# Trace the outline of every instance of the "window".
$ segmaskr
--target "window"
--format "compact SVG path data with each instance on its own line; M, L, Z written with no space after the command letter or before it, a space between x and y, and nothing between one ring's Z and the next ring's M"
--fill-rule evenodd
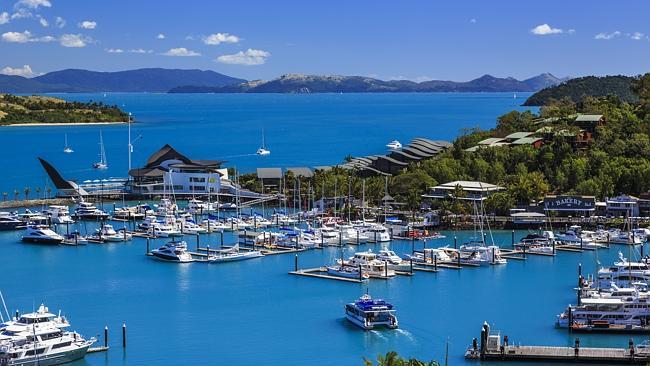
M195 177L190 177L190 182L196 182L203 183L207 180L205 178Z
M191 186L191 190L196 191L205 191L205 187L203 186Z

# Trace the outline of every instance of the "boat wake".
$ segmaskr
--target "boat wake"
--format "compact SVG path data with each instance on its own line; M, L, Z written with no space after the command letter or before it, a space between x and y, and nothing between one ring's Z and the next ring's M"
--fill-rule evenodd
M410 341L415 344L417 342L414 336L409 332L405 330L399 328L394 331L400 334L404 336Z
M388 338L379 331L375 330L370 330L370 333L374 335L383 340L387 340Z

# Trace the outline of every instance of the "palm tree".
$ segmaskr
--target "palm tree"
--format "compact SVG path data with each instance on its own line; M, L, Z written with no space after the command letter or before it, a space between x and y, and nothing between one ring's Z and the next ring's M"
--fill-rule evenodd
M18 201L19 199L19 197L20 191L16 189L14 191L14 201Z
M391 351L384 356L380 354L377 358L377 366L439 366L439 363L435 361L427 362L421 361L414 358L408 359L404 359L399 356L397 352ZM364 358L364 366L372 366L374 365L372 361Z
M24 190L25 200L28 200L29 198L30 189L29 187L25 187Z
M8 192L7 194L7 192L3 192L3 201L7 201Z
M41 193L41 189L40 187L36 187L35 191L36 193L37 198L39 199L41 198L40 193Z
M51 196L52 188L48 186L46 189L47 194L47 198L50 198Z

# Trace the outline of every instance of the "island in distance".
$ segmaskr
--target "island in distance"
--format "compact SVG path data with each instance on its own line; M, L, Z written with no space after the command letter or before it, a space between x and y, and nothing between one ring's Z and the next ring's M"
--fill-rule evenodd
M143 69L110 72L102 72L77 69L69 69L51 72L32 78L18 76L0 75L0 93L68 93L117 92L182 93L300 93L417 92L532 92L561 83L565 80L546 73L524 80L518 80L512 77L502 78L486 75L470 81L462 82L435 80L420 82L405 80L383 80L362 76L332 76L289 74L270 80L260 80L250 81L225 75L211 70L147 68Z

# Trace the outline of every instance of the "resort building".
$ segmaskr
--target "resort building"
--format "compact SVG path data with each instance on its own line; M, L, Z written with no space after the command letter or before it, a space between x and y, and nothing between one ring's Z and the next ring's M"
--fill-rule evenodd
M228 180L227 169L220 168L224 161L214 160L193 160L180 153L168 144L150 156L144 167L129 170L128 174L133 179L128 183L127 193L146 195L174 194L179 195L205 195L211 193L221 193L221 179Z
M596 128L605 124L605 117L601 114L578 114L574 121L574 125L585 131L586 131L592 134L596 134Z
M454 181L430 188L428 193L423 195L424 198L440 199L455 198L454 196L458 189L460 190L458 199L479 201L483 200L493 193L506 190L505 188L500 186L478 181Z
M606 199L606 214L610 216L617 217L629 217L627 216L635 217L639 217L639 198L633 196L627 195L622 195L620 196Z

